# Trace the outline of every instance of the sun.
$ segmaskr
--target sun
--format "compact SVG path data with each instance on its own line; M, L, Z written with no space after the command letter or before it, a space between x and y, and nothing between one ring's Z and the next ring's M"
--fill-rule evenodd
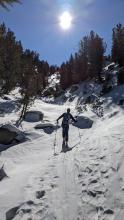
M60 24L61 28L66 30L70 28L72 23L72 18L71 14L67 11L63 12L63 13L60 18Z

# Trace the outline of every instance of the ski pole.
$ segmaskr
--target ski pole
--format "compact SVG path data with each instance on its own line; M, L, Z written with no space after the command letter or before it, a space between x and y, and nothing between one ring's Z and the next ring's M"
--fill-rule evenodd
M56 155L55 151L56 143L57 131L57 122L56 125L55 133L54 144L54 155Z

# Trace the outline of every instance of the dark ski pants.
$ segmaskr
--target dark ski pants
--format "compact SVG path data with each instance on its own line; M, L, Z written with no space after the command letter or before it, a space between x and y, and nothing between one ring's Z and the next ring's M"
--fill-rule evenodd
M62 125L62 134L63 138L67 143L68 141L68 135L69 129L69 125Z

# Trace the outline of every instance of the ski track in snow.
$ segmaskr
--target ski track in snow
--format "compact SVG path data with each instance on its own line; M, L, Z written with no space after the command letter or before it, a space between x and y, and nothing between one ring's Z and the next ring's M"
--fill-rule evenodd
M90 130L81 130L81 141L80 145L74 136L78 137L78 129L70 125L70 134L73 136L70 139L70 147L77 145L70 152L64 153L60 153L61 149L61 128L57 132L57 137L56 156L53 155L53 147L54 133L50 136L46 135L46 134L36 140L16 146L1 154L1 161L5 162L10 178L0 183L3 191L0 191L0 195L2 203L0 202L0 220L5 220L5 212L18 205L19 207L13 220L95 220L124 220L124 151L123 147L124 141L123 136L124 126L122 123L120 127L116 129L116 124L112 126L113 121L102 122L98 119ZM56 119L57 111L62 112L64 108L58 106L55 113L55 109L54 105L43 104L44 111L48 114L49 108L52 115ZM19 195L14 195L14 188L15 186L15 193L19 194ZM11 200L12 194L15 199ZM5 203L5 202L9 197L9 201ZM21 198L20 193L22 193Z
M110 137L108 137L102 146L102 140L98 137L93 138L84 144L84 148L81 153L78 148L73 150L73 152L69 152L65 154L61 154L56 157L54 157L52 163L49 168L45 176L44 183L42 186L44 190L48 190L47 196L44 200L44 207L47 207L40 213L38 210L37 214L41 215L39 219L46 219L75 220L75 219L84 220L82 219L93 220L100 219L111 220L115 218L114 214L104 214L106 210L110 209L114 210L115 206L109 207L109 204L105 206L109 197L109 189L108 182L109 176L113 176L113 172L117 172L118 164L113 164L113 159L109 147L112 142ZM37 215L33 219L38 219ZM88 160L90 163L86 164ZM103 150L101 152L101 146ZM93 142L93 147L91 146ZM122 206L120 201L120 205ZM80 155L79 157L78 152Z

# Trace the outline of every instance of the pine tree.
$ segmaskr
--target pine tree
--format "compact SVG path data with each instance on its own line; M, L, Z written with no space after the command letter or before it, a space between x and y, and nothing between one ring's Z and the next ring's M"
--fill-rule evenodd
M73 76L72 80L73 78L73 83L79 83L81 79L81 71L82 73L81 64L80 60L81 62L81 60L78 54L79 53L75 53L74 59L73 64L74 62L73 67Z
M19 123L23 117L28 107L35 99L37 95L41 95L41 94L43 90L47 85L48 81L48 77L50 69L48 64L47 61L41 61L39 58L39 54L33 51L27 50L24 51L22 46L21 41L17 41L15 36L13 32L9 29L7 29L4 23L0 25L0 94L1 96L6 93L8 93L7 94L17 86L21 87L20 88L20 91L22 96L20 102L22 106L22 109L20 118Z
M104 59L104 54L106 49L106 45L103 41L103 40L99 35L92 31L91 31L89 36L88 39L88 58L89 68L88 72L89 72L88 74L92 79L93 77L100 80L101 82L101 77L100 77L103 65Z
M6 93L10 92L17 84L19 75L20 75L21 69L21 62L22 48L21 43L16 41L15 38L14 33L11 31L9 29L6 35L5 42L5 47L6 51L5 58L4 63L5 61L5 72L4 76L5 84L3 88L3 92Z
M49 64L45 61L40 61L40 59L37 65L38 77L38 94L40 95L41 94L43 89L45 89L48 84L48 80L49 70Z
M2 89L4 81L3 77L5 73L4 56L5 58L5 44L6 30L6 28L4 22L1 26L0 24L0 96L2 93Z
M7 93L8 93L13 89L14 89L17 84L19 85L20 77L20 76L22 72L22 59L23 49L20 41L16 41L15 37L13 32L6 28L4 22L1 26L0 24L0 91L1 95Z
M118 23L120 24L115 25L117 26L113 28L112 39L112 61L114 61L114 62L119 64L120 66L124 66L124 26L123 28L122 24Z
M79 57L79 63L81 72L80 74L80 78L82 81L87 79L88 77L89 79L88 72L88 36L86 36L80 41L79 48L79 53L78 51Z
M35 64L36 60L35 61L36 56L37 56L35 52L28 50L26 50L23 55L23 70L21 84L21 90L20 88L21 96L22 96L20 102L22 106L22 109L19 121L18 122L19 125L24 116L27 110L27 109L35 99L36 98L38 89L37 84L37 72Z
M48 80L49 70L49 63L48 65L47 61L43 61L42 60L41 65L42 79L43 85L44 90L45 88L48 84Z
M66 67L67 71L68 83L67 82L68 86L71 86L74 82L73 81L74 67L74 58L72 54L71 55L69 60L66 64L67 66Z
M52 64L49 68L49 74L52 75L57 71L57 67L53 65Z
M65 63L62 64L60 68L60 84L62 88L63 90L64 88L64 90L70 86L74 83L73 78L73 57L71 54L70 60Z
M104 54L106 49L106 45L103 41L103 39L98 35L94 33L96 32L91 31L89 36L85 36L80 42L79 46L79 50L75 55L73 58L72 54L68 62L62 64L60 69L61 77L60 83L63 89L65 89L67 88L74 83L78 83L87 79L91 79L94 78L99 80L100 82L101 80L101 75L102 69L104 62Z
M64 63L63 62L60 68L60 77L61 75L60 80L60 84L63 90L65 90L68 86L68 82L67 84L68 80L67 75L66 64Z
M8 9L8 7L6 6L11 5L12 7L13 3L20 3L20 0L0 0L0 6L2 6L4 8Z
M67 87L70 87L72 84L72 73L73 75L72 71L73 65L72 67L73 64L72 63L73 61L71 59L70 57L70 59L67 63L66 61L66 79L67 77L66 83Z

